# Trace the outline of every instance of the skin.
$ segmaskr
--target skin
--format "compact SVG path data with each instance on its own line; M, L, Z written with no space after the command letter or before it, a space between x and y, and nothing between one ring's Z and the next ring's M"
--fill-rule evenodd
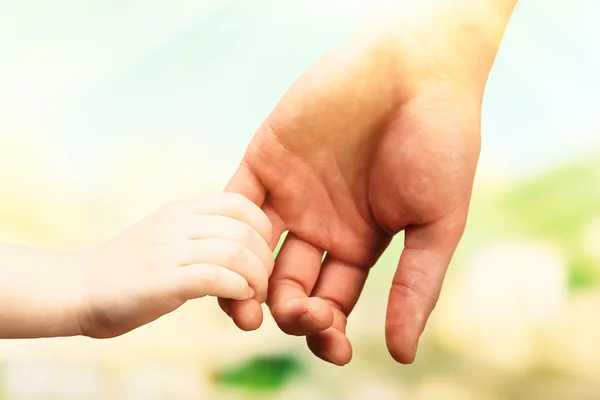
M484 87L515 1L427 0L416 3L409 0L376 4L355 35L305 72L283 97L255 135L226 190L245 195L262 208L273 223L272 248L284 231L289 231L278 257L270 280L268 305L280 329L291 335L306 335L309 348L316 356L339 366L351 361L352 349L345 332L347 319L359 297L369 271L396 233L405 231L404 247L390 290L385 333L389 351L396 361L410 364L415 358L418 340L437 301L448 265L464 231L480 147L480 118ZM219 300L222 307L242 330L258 329L263 317L258 302Z
M74 254L57 254L16 246L0 245L0 305L0 338L27 338L84 335L95 338L108 338L121 335L173 311L189 300L211 295L235 299L255 299L263 302L267 295L268 279L273 267L273 258L268 242L272 236L271 223L263 212L249 200L237 194L220 194L170 204L147 217L104 245L86 252Z

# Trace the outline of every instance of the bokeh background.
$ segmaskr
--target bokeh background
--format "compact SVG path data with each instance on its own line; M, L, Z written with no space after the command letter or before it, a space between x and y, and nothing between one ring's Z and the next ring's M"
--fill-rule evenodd
M545 399L600 399L600 73L600 2L593 0L521 0L513 17L486 90L483 124L483 149L468 227L449 273L441 299L422 340L417 362L411 366L396 365L386 352L383 331L387 291L402 244L399 237L374 270L362 298L350 320L348 332L354 346L354 360L344 368L333 367L313 358L302 339L283 335L268 316L262 329L251 333L239 332L211 298L193 302L152 324L117 339L100 341L81 338L0 341L0 400L141 399L407 399L416 400ZM99 244L169 200L220 190L234 169L254 131L299 74L349 34L362 14L360 2L248 0L144 1L2 0L0 8L0 240L70 252Z

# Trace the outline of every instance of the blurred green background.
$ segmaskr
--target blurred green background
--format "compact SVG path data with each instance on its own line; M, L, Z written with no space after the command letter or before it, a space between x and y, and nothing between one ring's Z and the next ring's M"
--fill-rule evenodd
M600 1L521 0L513 17L487 87L483 123L483 149L467 232L451 267L441 299L422 340L417 362L411 366L396 365L386 352L383 327L388 288L401 247L399 237L373 271L362 298L349 321L348 333L354 345L354 360L345 368L332 367L311 356L302 338L284 336L268 316L260 331L240 333L211 298L192 302L176 312L118 339L99 341L77 338L0 342L0 399L20 400L121 399L408 399L412 400L559 399L600 399L600 134L600 55L596 41L600 35ZM169 200L220 190L234 169L254 131L299 74L347 36L359 20L365 1L205 0L172 2L153 0L139 1L3 0L0 15L0 240L59 250L79 250L98 244Z

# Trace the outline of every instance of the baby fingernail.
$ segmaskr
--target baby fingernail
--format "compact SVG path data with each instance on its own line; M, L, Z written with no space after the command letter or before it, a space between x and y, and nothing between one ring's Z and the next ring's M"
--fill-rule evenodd
M248 290L247 296L249 299L254 297L255 293L254 289L251 287L249 287Z

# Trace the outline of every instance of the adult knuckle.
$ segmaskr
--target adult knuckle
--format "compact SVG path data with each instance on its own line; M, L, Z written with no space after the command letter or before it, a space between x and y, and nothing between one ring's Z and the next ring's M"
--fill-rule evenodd
M416 285L408 282L404 280L400 280L395 282L391 289L399 295L404 298L417 298L422 299L426 297L424 292Z

